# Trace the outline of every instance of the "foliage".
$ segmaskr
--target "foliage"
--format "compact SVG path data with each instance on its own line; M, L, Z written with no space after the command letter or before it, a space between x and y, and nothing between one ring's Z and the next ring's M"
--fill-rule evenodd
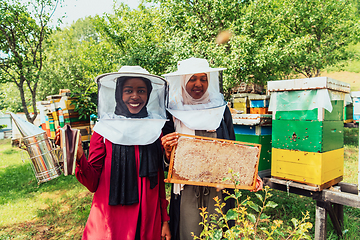
M33 122L37 115L36 106L36 96L39 76L42 69L43 63L45 57L43 53L44 47L44 43L51 33L51 29L47 26L57 5L62 0L34 0L31 2L22 4L18 1L6 1L2 0L0 3L0 34L0 50L2 53L0 56L0 82L11 82L15 83L19 91L23 109L28 121ZM28 104L25 98L25 88L27 88L31 95L31 104L35 114L31 117L27 108ZM29 9L33 9L33 14L30 14Z
M246 199L241 200L242 195L240 190L235 188L239 183L237 174L230 171L232 175L232 178L223 180L232 180L235 186L234 193L230 193L226 190L223 191L228 195L224 200L231 198L235 200L235 208L229 210L225 213L222 211L226 204L227 203L221 203L221 200L217 197L214 198L215 202L215 207L216 213L208 215L205 208L201 208L201 214L203 221L199 224L203 226L203 230L199 236L195 236L192 232L194 239L247 239L304 239L311 239L308 232L312 227L311 223L306 221L310 219L309 212L304 213L301 220L294 218L290 219L294 227L286 229L281 229L283 222L282 220L274 220L271 222L270 217L265 212L269 209L277 207L276 203L268 200L272 195L268 186L267 185L263 191L264 195L256 193L256 197L260 200L260 204L251 201L249 195ZM235 226L230 225L230 221L235 221Z
M118 64L118 54L109 43L101 39L99 35L96 33L92 17L87 17L84 19L80 19L67 28L56 30L52 35L46 49L47 60L44 64L44 70L41 75L39 96L43 99L50 94L57 94L60 89L69 89L75 93L93 93L97 92L97 87L94 81L95 77L104 73L116 71Z
M15 112L13 113L21 112L23 108L22 107L21 100L19 97L18 91L16 85L12 83L3 83L5 84L0 84L0 110L5 110L6 113L6 111ZM28 91L26 91L25 94L25 98L28 104L30 103L30 99Z
M259 83L265 85L267 81L287 78L292 75L302 74L307 77L317 76L326 66L333 65L341 59L347 59L352 56L346 48L350 43L358 41L359 28L355 14L355 9L347 0L311 1L267 0L241 1L219 0L215 1L209 0L190 1L172 0L147 1L154 2L160 6L162 16L172 38L168 40L173 56L170 62L174 68L177 61L190 56L203 57L209 60L212 66L228 67L224 74L224 81L228 89L242 81ZM230 31L232 36L220 46L216 41L218 34L226 30Z
M3 124L4 125L0 125L0 130L7 127L7 125Z
M118 8L114 9L115 13L112 15L109 14L103 17L97 17L95 22L96 24L96 28L101 37L108 40L120 54L119 59L120 66L127 65L138 65L144 68L154 74L159 74L164 73L165 68L169 65L170 58L172 57L172 52L167 43L167 39L169 39L169 30L164 27L162 14L158 8L154 7L147 8L141 4L138 9L130 9L126 4L121 4Z
M78 113L79 113L79 119L84 119L93 120L89 118L92 114L96 114L97 112L97 94L91 93L90 94L86 91L83 93L73 93L72 96L77 98L77 101L74 102L75 107L74 111Z
M333 65L339 61L348 58L353 55L346 51L346 47L353 42L358 40L359 27L356 21L353 9L347 0L341 0L323 1L319 0L313 1L305 1L297 0L295 1L283 0L278 1L278 8L274 11L276 15L274 21L277 25L282 27L277 29L273 24L274 29L280 32L283 42L278 42L279 45L287 55L285 59L286 64L296 73L302 74L306 77L314 77L319 76L320 71L326 67Z

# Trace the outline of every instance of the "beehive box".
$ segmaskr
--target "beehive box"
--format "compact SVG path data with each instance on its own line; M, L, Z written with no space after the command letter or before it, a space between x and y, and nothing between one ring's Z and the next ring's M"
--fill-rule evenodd
M261 147L260 145L244 143L234 141L180 134L177 146L173 148L170 163L167 182L172 183L179 183L192 185L207 186L222 188L235 188L233 181L222 181L226 177L231 177L231 174L228 169L232 169L234 173L239 173L239 184L235 187L242 189L254 190L257 176L257 170Z
M271 118L271 114L264 115L256 114L239 114L234 116L233 121L236 140L242 142L259 144L261 145L261 149L258 168L258 173L260 177L270 176L271 172L271 137L272 131L271 126L272 122Z
M354 91L356 92L351 92L351 97L353 101L353 120L357 122L359 122L360 118L360 91Z
M284 111L276 111L274 115L274 119L279 120L298 120L311 121L315 120L324 121L342 121L344 118L343 113L344 105L344 101L340 100L332 100L331 103L333 108L332 112L327 111L329 110L323 109L302 110Z
M272 148L271 141L271 135L259 135L261 136L256 135L236 134L236 141L242 142L259 144L261 145L261 149L258 168L258 173L260 177L270 176L271 174L271 152Z
M238 94L233 94L232 98L233 108L240 111L243 111L244 114L249 114L250 112L250 102L249 97L252 96L258 95L259 94L245 93L236 93Z
M342 148L322 153L320 153L301 151L280 149L272 148L272 160L271 175L278 178L291 180L312 185L318 186L320 191L341 181L343 177L344 148Z
M333 150L343 148L344 144L344 125L342 121L304 121L282 120L273 120L272 139L272 146L275 148L284 149L288 149L312 152L324 152Z
M346 105L344 111L344 122L346 123L353 122L353 103L349 103L351 104Z
M251 95L250 97L249 95L250 108L261 108L268 107L269 105L270 95Z
M345 94L350 92L350 84L341 82L327 77L317 77L319 78L297 79L290 80L270 81L268 83L268 90L271 94L274 93L282 94L277 103L276 109L272 109L273 119L283 119L288 120L292 119L303 120L333 121L337 120L342 121L344 120L344 108ZM308 102L309 105L316 103L316 101L323 100L323 98L316 95L317 92L323 89L328 91L331 104L333 109L331 113L322 108L295 110L294 105L290 104L295 103L302 93L309 92L309 96L314 97L306 100L315 101L315 102ZM281 111L281 105L286 106L291 106L289 110L285 111ZM300 100L297 104L304 104Z
M266 107L262 108L250 108L250 114L269 114L268 108Z

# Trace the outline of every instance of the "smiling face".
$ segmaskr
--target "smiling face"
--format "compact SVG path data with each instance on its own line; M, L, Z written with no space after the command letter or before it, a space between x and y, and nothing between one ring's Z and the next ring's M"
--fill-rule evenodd
M205 73L198 73L193 75L192 75L186 85L186 90L191 97L195 99L199 99L203 96L206 91L208 87L208 83L207 74Z
M130 113L135 114L139 113L141 110L145 105L147 101L147 94L148 90L146 85L144 81L142 79L138 78L131 78L126 80L123 86L122 93L122 99L125 104L127 107Z

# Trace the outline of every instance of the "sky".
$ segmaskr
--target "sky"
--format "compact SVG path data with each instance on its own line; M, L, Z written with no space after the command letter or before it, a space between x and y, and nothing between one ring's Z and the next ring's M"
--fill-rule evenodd
M83 18L87 16L103 15L104 12L108 13L112 13L113 4L113 0L64 0L63 7L58 7L55 12L53 18L55 20L63 16L65 16L63 23L60 27L70 26L74 22L79 18ZM115 0L118 2L122 2L126 4L132 8L137 8L139 4L140 0ZM0 52L0 57L5 57L3 53ZM25 2L25 0L21 0Z
M111 13L113 5L113 0L65 0L63 4L64 6L60 8L58 6L53 19L57 19L64 15L63 24L60 26L62 27L71 25L71 23L75 22L77 19L86 17L87 16L103 15L104 12ZM128 5L132 8L137 8L138 4L139 4L139 0L117 0L117 2L122 2Z

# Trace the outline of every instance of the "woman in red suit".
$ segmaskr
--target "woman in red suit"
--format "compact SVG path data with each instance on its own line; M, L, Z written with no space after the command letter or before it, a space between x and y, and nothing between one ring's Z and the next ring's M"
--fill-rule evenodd
M160 139L162 128L166 122L165 101L167 90L167 82L163 78L149 74L146 70L139 67L124 66L116 73L103 74L95 79L98 84L98 108L99 122L95 125L93 134L90 142L89 157L87 160L80 146L77 155L76 176L79 182L89 189L94 195L90 213L83 235L83 239L109 239L132 240L136 239L147 240L171 239L169 230L167 208L168 203L166 199L162 163L162 151Z

